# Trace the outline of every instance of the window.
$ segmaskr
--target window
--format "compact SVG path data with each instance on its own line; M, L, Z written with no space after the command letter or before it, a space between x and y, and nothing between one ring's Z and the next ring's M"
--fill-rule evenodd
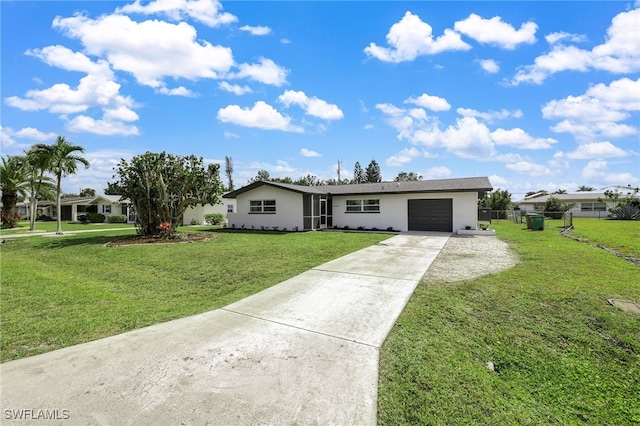
M606 205L605 203L595 202L584 202L582 203L581 204L581 211L606 211Z
M276 213L276 200L250 200L250 213Z
M233 213L233 204L229 204L228 206L227 204L227 213Z
M357 213L380 213L380 199L365 199L361 200L346 200L346 212Z
M110 214L111 212L111 205L102 205L102 213L105 213Z

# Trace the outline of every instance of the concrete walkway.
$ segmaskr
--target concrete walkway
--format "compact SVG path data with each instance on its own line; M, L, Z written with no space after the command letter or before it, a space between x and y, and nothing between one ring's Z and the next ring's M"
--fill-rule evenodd
M2 424L11 424L15 415L58 417L54 424L75 425L266 425L305 424L372 425L376 423L376 411L379 349L420 279L447 241L449 234L427 233L420 235L398 235L375 245L319 266L250 297L220 309L107 338L0 365ZM18 424L45 424L40 420L22 422Z

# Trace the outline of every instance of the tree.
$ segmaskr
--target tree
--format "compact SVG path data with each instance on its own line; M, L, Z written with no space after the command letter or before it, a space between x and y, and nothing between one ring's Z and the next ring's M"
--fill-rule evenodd
M563 213L569 210L575 206L575 203L562 203L557 197L549 196L546 201L541 208L542 211L546 213L550 213L549 216L553 219L560 219L563 217Z
M71 144L63 136L59 136L53 145L38 144L33 147L40 155L44 155L48 160L48 170L53 173L56 179L56 187L57 229L56 234L62 235L61 218L61 194L62 196L61 184L62 178L68 175L75 174L79 163L88 168L90 164L86 159L76 154L84 152L84 148L80 146Z
M233 170L233 162L231 157L225 156L225 173L227 177L228 184L228 188L226 188L230 191L233 191L234 189L233 176L232 178Z
M525 198L529 197L533 195L538 194L538 196L548 195L548 191L544 190L538 190L536 191L530 191L525 194Z
M394 181L398 182L411 181L418 181L423 179L424 178L420 175L419 175L414 172L410 172L408 173L403 171L398 174L394 180Z
M559 189L555 191L551 194L567 194L567 190L565 189Z
M138 234L149 236L157 235L170 236L174 234L184 212L190 206L219 203L223 187L219 174L220 164L209 164L205 168L202 157L172 155L165 152L159 153L146 152L145 154L133 157L129 163L123 158L117 166L118 181L117 185L121 192L121 199L128 198L131 202L137 216L136 223Z
M81 190L79 196L82 197L95 197L96 193L96 192L94 189L90 188L85 188Z
M119 187L118 182L107 182L107 186L103 191L105 195L122 195L122 188Z
M270 181L270 175L268 171L266 170L259 170L254 178L249 179L247 183L250 184L255 182L264 181Z
M479 207L488 208L495 211L498 211L494 217L497 218L506 218L505 210L510 210L512 206L512 194L507 190L495 189L497 190L491 191L488 195L486 194L479 202Z
M321 185L323 182L317 179L317 177L313 175L309 174L305 176L301 177L293 182L293 183L297 185L310 186L314 186Z
M594 191L594 188L590 186L582 185L578 188L577 192L589 192Z
M352 183L356 184L365 183L366 181L366 177L364 171L361 166L359 162L356 162L354 168Z
M15 208L18 199L18 195L25 195L27 188L27 181L24 166L25 162L23 157L15 156L1 157L0 170L0 189L2 192L2 209L1 216L2 228L12 228L16 227L17 221L17 217L15 212Z
M49 157L46 151L39 150L35 144L30 150L26 152L26 171L29 184L30 201L29 205L30 211L29 215L30 223L29 227L32 232L35 228L35 224L37 213L37 207L41 197L48 199L52 199L55 192L55 183L52 178L46 175L49 168Z
M349 180L345 178L346 179L342 179L339 181L336 179L331 178L324 182L325 185L342 185L349 184Z
M366 182L371 183L381 182L382 180L380 168L378 164L375 160L372 160L366 168L365 177Z

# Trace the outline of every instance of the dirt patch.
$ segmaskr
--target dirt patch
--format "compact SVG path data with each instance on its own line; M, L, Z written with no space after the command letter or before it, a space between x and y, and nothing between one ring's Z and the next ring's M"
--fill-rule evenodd
M509 248L508 244L493 236L471 236L453 235L449 239L422 279L434 282L454 282L473 279L486 275L493 274L510 268L518 264L518 257Z
M133 245L148 244L163 244L186 243L205 241L216 237L210 234L199 232L192 232L190 233L179 233L173 238L164 238L157 236L138 236L140 235L129 236L106 243L105 246L110 247L117 247Z

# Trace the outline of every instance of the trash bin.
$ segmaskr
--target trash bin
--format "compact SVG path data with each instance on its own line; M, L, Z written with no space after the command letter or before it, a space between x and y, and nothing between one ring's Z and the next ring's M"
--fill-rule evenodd
M539 214L535 213L527 213L525 216L526 219L527 229L532 229L532 222L531 218L536 216L540 216Z
M544 228L544 216L532 216L531 218L532 228L530 228L534 231L542 231Z

